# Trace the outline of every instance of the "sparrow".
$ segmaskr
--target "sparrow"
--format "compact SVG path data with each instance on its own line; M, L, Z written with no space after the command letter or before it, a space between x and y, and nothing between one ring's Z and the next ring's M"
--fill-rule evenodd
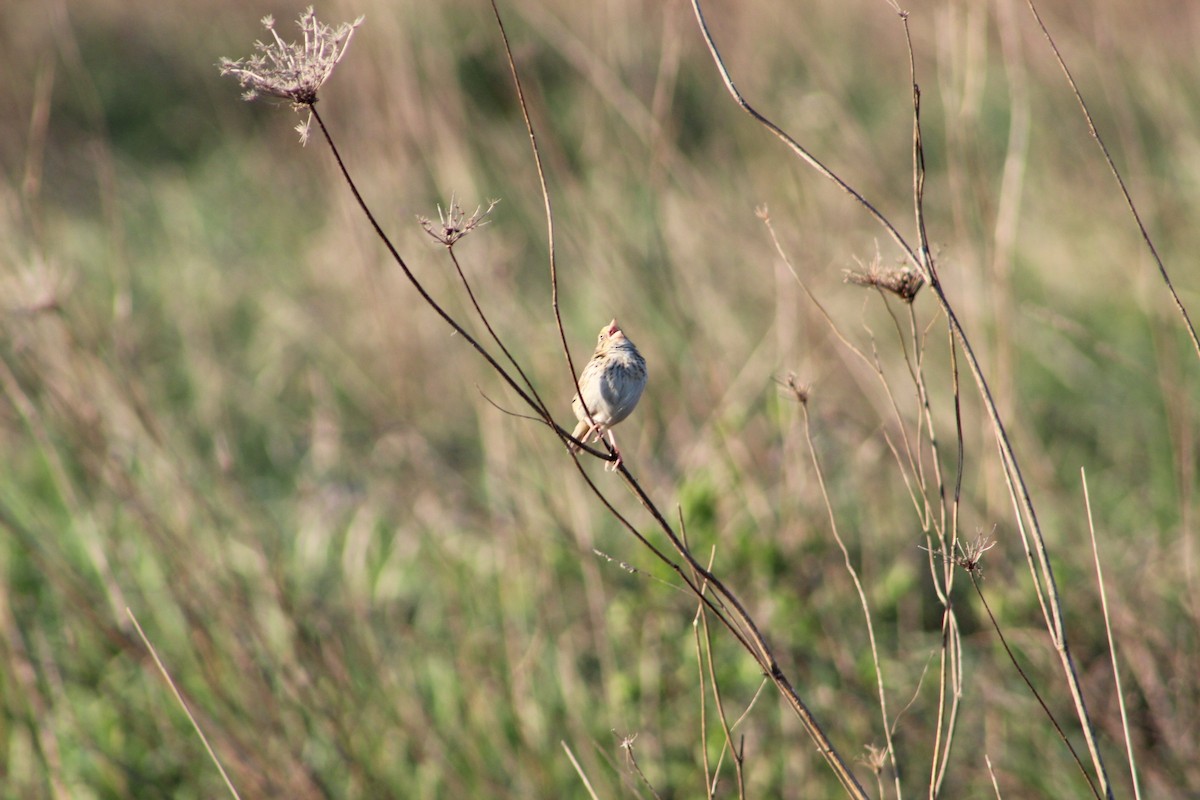
M639 401L647 381L647 363L614 319L600 330L595 351L579 377L577 394L572 398L572 409L579 422L571 435L580 441L599 441L606 433L616 459L605 466L607 470L616 470L623 461L611 428L628 417ZM580 448L572 443L571 452L578 452Z

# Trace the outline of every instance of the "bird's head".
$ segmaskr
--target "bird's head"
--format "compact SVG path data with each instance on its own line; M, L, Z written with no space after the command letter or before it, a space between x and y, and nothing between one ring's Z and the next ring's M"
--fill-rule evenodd
M606 327L602 328L600 335L600 342L610 341L618 341L625 338L623 333L618 324L615 318Z

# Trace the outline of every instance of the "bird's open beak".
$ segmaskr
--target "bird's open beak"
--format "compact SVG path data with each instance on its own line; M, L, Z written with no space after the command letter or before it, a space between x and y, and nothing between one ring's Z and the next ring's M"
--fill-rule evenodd
M608 336L612 336L621 331L615 318L610 322L607 332Z

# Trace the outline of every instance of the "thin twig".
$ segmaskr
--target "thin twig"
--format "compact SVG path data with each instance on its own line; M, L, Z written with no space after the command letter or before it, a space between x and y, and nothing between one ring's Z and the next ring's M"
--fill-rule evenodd
M1066 746L1094 796L1099 800L1100 794L1091 776L1068 737L1028 675L1022 667L1008 643L982 591L975 568L968 572L972 580L972 584L1006 653L1017 672L1031 692L1063 742Z
M944 666L941 673L942 683L939 689L938 740L942 737L943 708L945 700L945 680L948 675L951 686L949 715L945 722L945 739L940 750L934 750L932 795L938 796L947 775L962 692L961 634L953 604L953 592L955 572L952 566L952 557L958 542L958 523L965 456L960 385L956 345L953 336L948 336L955 424L956 455L955 484L950 507L950 531L945 530L945 500L940 468L936 469L942 503L942 527L940 531L942 553L951 559L943 561L941 593L944 605L943 630ZM926 403L931 442L935 463L939 457L933 432L932 412Z
M857 570L852 563L848 549L840 533L825 481L824 474L811 433L811 422L807 403L801 403L804 433L815 475L827 514L832 535L843 556L845 566L855 587L864 617L876 680L876 687L889 759L891 763L897 800L902 796L899 769L897 765L880 660L869 603Z
M454 251L453 244L448 244L446 249L464 288L478 316L495 343L501 350L520 376L530 393L537 402L537 406L543 419L553 416L547 405L541 398L532 382L493 328L490 321L482 309Z
M564 750L592 800L600 800L583 769L565 740L560 740L560 744Z
M761 114L748 103L737 89L716 47L715 42L709 31L698 0L692 0L693 9L703 37L726 87L737 104L747 113L778 138L798 156L819 173L831 181L865 208L888 232L893 239L903 243L903 238L887 218L881 213L861 194L826 166L774 123Z
M1164 263L1157 250L1126 185L1098 129L1087 105L1054 39L1043 20L1033 0L1027 0L1027 4L1036 21L1053 52L1055 58L1066 79L1086 121L1090 134L1100 149L1110 171L1117 183L1142 237L1158 268L1160 275L1170 294L1180 314L1198 357L1200 357L1200 340L1186 308L1174 287Z
M712 799L715 791L715 778L711 769L708 750L707 705L707 693L704 658L699 624L699 620L705 616L705 610L703 604L698 604L696 615L693 620L693 636L696 660L699 694L700 733L699 738L704 772L705 794L706 798Z
M725 745L716 770L709 777L706 737L702 732L701 742L704 752L706 779L706 794L711 797L715 795L720 766L726 749L733 759L739 799L745 800L745 786L742 754L737 751L733 743L732 728L729 724L713 658L711 635L709 629L706 611L702 603L698 608L696 617L693 622L693 628L697 630L697 653L700 657L700 641L704 643L704 655L707 659L708 681L712 688L714 701L725 738ZM679 510L681 536L686 540L686 530L681 510ZM716 552L715 547L710 550L708 569L711 571ZM702 689L704 684L704 658L700 658L700 662ZM707 582L699 580L697 576L703 590L707 586ZM704 703L702 698L702 720L703 722ZM696 621L700 624L697 629Z
M553 208L539 148L522 85L505 27L495 0L491 0L491 5L504 47L519 105L529 138L543 200L547 229L548 254L551 291L551 304L563 354L569 371L568 377L575 388L575 396L582 396L578 380L580 375L575 369L562 320L559 301L559 288L556 255ZM595 429L596 423L586 403L580 403L590 425ZM610 450L609 460L615 462L616 454L602 436L601 444Z
M1002 800L1002 797L996 776L989 756L985 754L985 761L987 768L997 799L998 800Z
M630 770L639 777L642 782L650 791L653 796L656 800L662 800L661 796L644 773L637 761L633 744L637 737L636 733L632 735L620 736L621 740L619 746L625 753Z
M1140 787L1136 759L1134 753L1115 642L1112 631L1107 599L1107 592L1100 559L1085 468L1081 467L1081 479L1088 520L1090 541L1092 546L1101 603L1112 666L1115 686L1133 787L1136 800L1141 798Z
M127 607L126 611L136 629L139 636L146 647L160 672L163 676L179 704L188 718L228 789L235 800L240 800L240 796L195 717L188 706L177 686L131 609Z
M711 800L715 791L715 779L710 766L708 750L707 709L707 695L703 653L699 622L704 619L705 631L707 631L707 624L705 606L699 603L692 624L699 684L700 741L705 780L705 796ZM676 511L682 540L690 547L682 507L677 506ZM716 549L714 545L710 550L709 567L711 569L715 556ZM707 590L707 584L701 582L701 592Z

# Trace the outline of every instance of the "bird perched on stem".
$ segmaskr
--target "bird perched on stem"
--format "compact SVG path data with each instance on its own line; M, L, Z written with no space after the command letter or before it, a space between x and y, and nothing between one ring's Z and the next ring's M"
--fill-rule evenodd
M611 428L628 417L640 399L647 381L647 371L645 361L632 341L627 338L614 319L600 330L596 350L579 377L577 394L573 397L572 408L579 422L571 435L580 441L586 442L591 438L598 442L606 433L616 459L605 467L615 471L623 461ZM572 443L571 452L578 452L580 448Z

